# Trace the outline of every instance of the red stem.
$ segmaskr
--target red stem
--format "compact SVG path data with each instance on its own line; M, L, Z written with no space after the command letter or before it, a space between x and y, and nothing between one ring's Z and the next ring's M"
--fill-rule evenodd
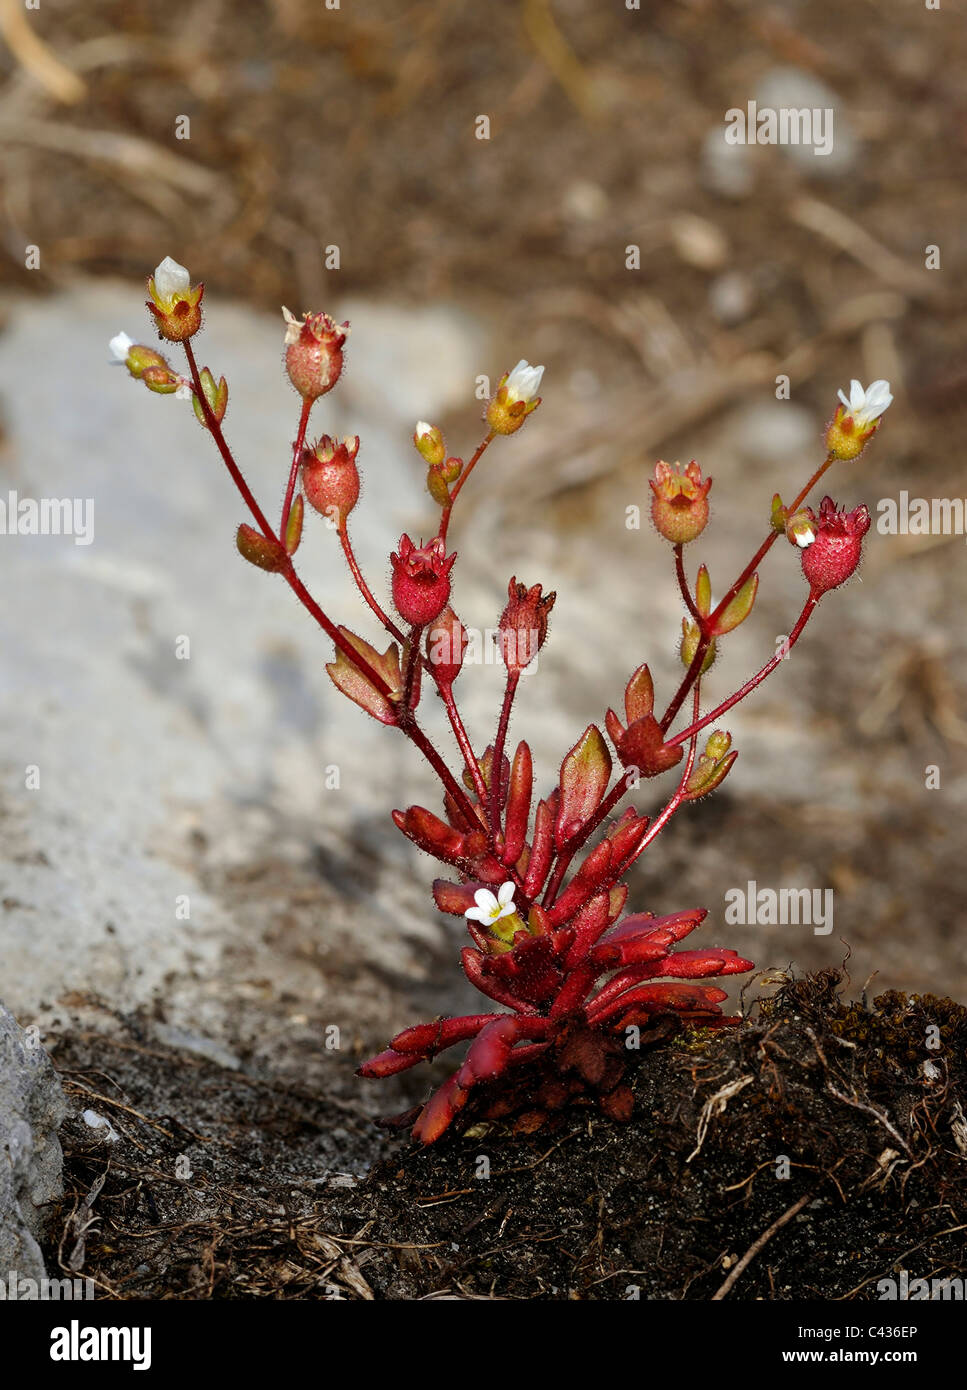
M477 463L494 437L494 433L490 432L479 445L457 481L451 494L450 499L443 509L438 533L440 538L445 541L453 508L459 494Z
M584 827L563 845L557 856L554 872L545 893L542 905L547 909L554 903L566 872L575 854L587 841L627 792L635 780L635 770L629 770L615 785L601 803L597 811Z
M667 731L699 674L710 643L714 623L742 587L755 571L781 533L773 528L744 569L720 601L708 618L697 617L701 633L695 654L683 680L660 722L663 733ZM804 486L787 510L790 514L796 511L833 462L835 457L829 455Z
M195 392L207 426L235 484L264 535L284 545L280 537L276 535L253 495L232 454L218 422L210 408L202 388L199 373L190 342L186 339L184 346ZM356 651L327 616L299 578L290 559L281 573L301 603L337 646L386 699L393 694L384 679ZM416 721L413 711L405 703L400 711L398 727L423 754L470 825L478 823L472 803Z
M190 342L186 339L183 344L188 361L195 393L209 430L236 486L258 525L267 539L279 540L257 502L238 466L224 437L219 423L211 410L202 387L199 373Z
M675 793L658 817L649 825L635 849L628 855L615 877L617 879L623 876L646 848L650 845L683 803L687 784L693 768L697 746L697 729L693 729L689 748L683 772ZM693 719L697 719L700 699L700 681L696 684L693 694Z
M681 593L689 612L693 619L701 625L703 620L691 594L684 568L683 549L682 542L674 545L674 551L677 576Z
M490 780L490 815L492 832L495 840L502 830L501 819L502 802L501 798L502 766L503 754L511 711L520 677L519 671L509 669L494 746Z
M199 372L190 341L183 342L196 396L209 430L236 486L256 522L266 537L284 546L283 538L276 535L252 493L231 452L218 421L211 410L202 388ZM297 575L290 559L281 573L299 600L332 640L336 646L366 677L384 698L389 698L392 692L383 678L347 641L313 598Z
M348 528L345 517L341 517L339 527L339 536L343 551L356 585L365 601L383 626L402 646L406 641L406 636L398 626L389 618L373 595L361 572L348 535Z
M794 627L782 649L754 675L736 692L703 718L694 722L690 726L668 741L668 746L674 746L682 743L716 720L744 698L764 680L785 656L798 639L820 599L811 593Z
M408 717L398 725L425 756L470 826L479 824L474 808L465 791L459 784L423 731L418 725L410 710Z
M286 535L296 482L304 446L308 423L313 401L307 398L303 398L298 431L293 447L293 456L282 511L279 534L283 541Z
M488 802L488 794L481 770L465 726L459 712L453 695L452 684L446 685L437 680L437 687L445 707L466 766L471 775L479 802L485 813Z

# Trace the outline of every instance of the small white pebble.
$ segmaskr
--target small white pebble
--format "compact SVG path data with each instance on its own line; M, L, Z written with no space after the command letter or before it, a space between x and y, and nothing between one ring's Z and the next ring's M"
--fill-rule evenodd
M112 1143L116 1142L121 1138L107 1118L90 1109L83 1111L81 1118L92 1129L105 1131L101 1137L104 1141Z

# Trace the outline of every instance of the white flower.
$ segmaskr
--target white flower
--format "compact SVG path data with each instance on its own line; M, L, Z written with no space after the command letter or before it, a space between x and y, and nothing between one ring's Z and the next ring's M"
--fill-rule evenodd
M838 393L840 400L853 419L857 427L862 431L875 425L892 402L893 398L889 388L889 382L883 379L876 380L865 390L858 380L852 379L849 397L841 389Z
M428 423L424 421L418 421L415 430L415 437L419 439L426 435L431 434L433 427Z
M811 545L816 539L815 534L812 529L807 526L803 529L794 531L795 539L797 546L804 549Z
M193 396L193 391L188 382L183 381L174 393L175 399L182 400L192 400Z
M508 375L505 384L508 402L512 404L519 401L529 404L537 395L545 368L541 366L532 367L522 358Z
M507 881L500 887L496 896L489 889L480 889L474 894L476 906L467 909L464 914L467 919L475 920L486 926L492 925L502 918L511 915L515 912L514 899L515 886L512 881Z
M190 289L190 276L188 270L170 257L166 256L155 269L153 277L155 293L158 299L170 304L176 295L182 294Z
M133 345L133 341L127 334L122 331L110 340L109 346L115 360L120 363L125 363L130 350Z

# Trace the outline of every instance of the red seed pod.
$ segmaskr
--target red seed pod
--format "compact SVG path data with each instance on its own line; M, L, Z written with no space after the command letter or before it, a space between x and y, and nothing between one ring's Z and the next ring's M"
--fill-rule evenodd
M426 545L417 548L405 533L400 539L399 550L391 555L393 600L397 610L406 622L421 627L437 619L448 602L450 594L450 571L456 558L456 552L446 557L444 541L438 537Z
M834 501L828 496L822 500L816 526L814 540L802 549L802 569L810 587L811 597L817 599L824 593L843 584L855 571L861 558L862 541L871 524L870 512L863 505L848 513L845 509L837 511Z
M703 480L700 466L693 459L683 470L678 463L671 465L663 461L656 463L655 478L649 482L653 492L652 507L652 518L657 530L666 539L679 545L695 539L706 526L709 514L708 493L713 479Z
M300 320L283 307L283 315L286 323L285 342L285 366L289 378L296 390L306 400L312 401L331 390L338 380L343 368L343 349L350 330L348 321L338 326L327 313L307 314Z
M340 444L328 436L322 436L311 453L304 455L302 473L305 496L312 507L339 527L343 526L359 497L360 483L356 460L360 442L359 436L347 436Z
M549 615L556 599L556 592L543 597L540 583L529 589L512 577L508 587L509 600L499 621L499 641L502 658L509 672L520 674L536 656L546 639Z
M440 686L449 687L459 674L470 639L460 620L448 605L428 627L426 638L426 653L435 679Z

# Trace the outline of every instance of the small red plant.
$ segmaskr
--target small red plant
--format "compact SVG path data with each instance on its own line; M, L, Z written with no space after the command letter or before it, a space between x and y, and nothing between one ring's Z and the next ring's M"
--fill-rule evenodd
M537 407L543 369L522 361L501 377L485 412L486 434L467 463L449 455L440 428L420 421L413 435L437 512L433 537L419 547L405 534L391 557L394 617L382 607L359 568L347 524L359 496L358 437L305 444L312 405L338 383L349 329L324 314L285 315L286 370L303 402L279 522L272 524L247 484L222 431L229 386L196 363L191 340L199 330L202 289L167 257L149 281L150 310L161 338L182 345L188 374L178 374L161 354L120 334L111 344L115 357L154 393L190 396L251 516L237 531L237 549L255 567L280 575L336 648L327 670L337 688L373 717L410 740L440 778L443 803L435 810L414 804L392 814L399 831L449 871L432 885L437 909L465 918L472 943L461 952L464 973L496 1010L410 1026L358 1071L375 1079L403 1071L461 1044L469 1044L460 1066L413 1116L413 1135L425 1145L438 1140L459 1117L512 1115L532 1126L582 1092L614 1119L628 1119L634 1101L624 1073L635 1051L685 1027L723 1028L741 1021L722 1012L725 991L706 981L751 970L753 963L724 948L678 949L706 917L705 909L626 915L627 873L683 804L704 798L723 782L737 759L728 732L714 728L699 750L700 735L761 684L799 638L822 597L855 572L870 519L865 506L846 513L825 497L817 514L804 504L834 461L855 459L872 437L892 399L885 381L864 390L856 380L826 430L826 457L789 506L773 498L770 532L716 602L704 564L690 583L683 551L706 528L710 482L694 460L685 467L658 462L652 483L652 521L671 549L685 615L680 650L685 674L660 713L648 665L639 665L625 685L622 715L611 709L589 726L564 757L553 785L539 793L528 743L506 752L508 725L521 680L546 642L555 595L511 578L497 633L507 680L492 739L480 750L467 729L453 692L473 643L451 604L451 576L457 556L446 549L454 506L493 439L515 434ZM702 712L702 682L722 640L753 611L761 562L782 534L800 551L808 597L784 647L711 711ZM364 602L391 640L384 652L329 617L299 578L294 559L303 537L304 501L328 518ZM422 728L419 705L431 686L443 702L460 759L454 770ZM632 790L675 769L671 795L650 816L619 805Z

